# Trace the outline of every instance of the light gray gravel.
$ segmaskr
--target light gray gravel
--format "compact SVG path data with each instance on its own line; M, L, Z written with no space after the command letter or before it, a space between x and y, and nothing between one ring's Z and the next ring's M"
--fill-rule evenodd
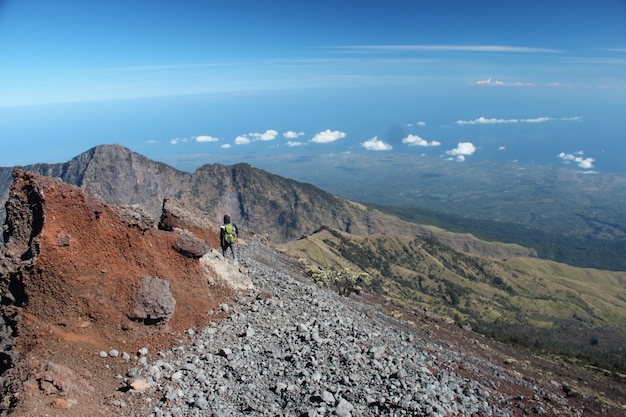
M219 306L229 316L205 329L189 329L187 339L169 351L142 353L139 361L130 368L122 383L128 385L134 380L143 379L150 387L141 393L130 390L128 394L135 401L150 403L149 416L203 416L224 417L247 416L433 416L513 416L511 401L497 392L497 377L486 384L456 376L446 364L463 361L470 367L473 359L420 337L419 330L413 329L371 307L316 286L306 278L292 260L254 240L247 245L240 245L240 262L254 283L255 291L240 294L233 304ZM507 371L495 369L500 378L511 378ZM120 402L121 414L130 411L123 409L127 402Z

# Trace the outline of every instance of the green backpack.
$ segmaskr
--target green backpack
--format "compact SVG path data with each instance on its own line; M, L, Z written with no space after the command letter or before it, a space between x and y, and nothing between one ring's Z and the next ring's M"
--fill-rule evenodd
M225 230L224 239L226 243L233 243L237 240L236 227L232 224L226 224L224 227Z

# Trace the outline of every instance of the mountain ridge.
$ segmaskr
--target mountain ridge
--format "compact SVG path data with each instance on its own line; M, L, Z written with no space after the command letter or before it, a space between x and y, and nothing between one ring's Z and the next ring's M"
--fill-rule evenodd
M203 245L215 248L220 221L172 199L164 203L160 228L138 207L113 206L71 184L25 171L16 171L10 198L0 266L1 308L10 330L0 322L0 335L14 338L9 370L3 367L0 415L46 415L50 416L117 415L142 416L169 415L310 415L314 413L369 416L398 415L494 414L521 417L530 411L547 416L624 415L618 404L625 403L623 383L573 364L539 357L500 344L464 328L451 320L377 301L375 294L341 296L311 283L295 260L276 250L260 236L243 232L239 242L242 263L239 267ZM223 284L238 273L253 283L235 290Z
M363 235L380 231L392 234L411 234L435 236L457 250L468 250L490 256L503 257L536 255L535 251L516 245L506 245L481 241L469 235L452 235L434 227L423 226L408 222L333 195L313 185L299 182L278 176L242 163L231 166L216 164L204 165L191 174L179 171L163 163L153 161L120 145L99 145L63 164L38 164L21 168L27 170L32 170L46 176L58 177L69 183L91 191L110 204L119 205L139 204L154 218L158 218L164 198L172 197L189 204L217 219L228 213L240 226L268 236L278 243L300 238L323 225L358 235ZM0 202L6 201L9 185L5 182L0 185ZM0 172L0 178L7 179L10 168L3 168Z

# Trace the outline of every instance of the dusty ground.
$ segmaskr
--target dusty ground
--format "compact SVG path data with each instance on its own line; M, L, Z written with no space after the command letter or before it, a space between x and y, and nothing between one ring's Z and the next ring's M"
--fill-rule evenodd
M121 380L137 358L140 349L147 348L150 358L157 357L159 350L170 347L174 341L186 338L185 331L189 328L198 328L221 318L216 306L232 298L231 290L208 284L206 275L196 259L184 256L173 248L177 233L130 226L121 221L115 210L85 197L80 190L53 181L42 185L46 199L43 208L45 220L39 238L39 256L35 264L23 273L24 297L7 310L18 319L18 333L14 344L21 360L4 376L11 392L3 397L3 406L14 406L11 416L107 416L120 414L120 407L113 404L118 400L125 401L124 415L133 415L134 400L140 397L127 394ZM566 391L568 404L574 404L587 416L625 416L622 404L626 404L626 382L553 359L542 358L489 340L449 322L423 313L405 311L374 296L364 296L362 300L395 315L401 314L409 326L416 326L434 339L455 349L463 349L485 359L485 369L466 369L463 363L448 364L455 372L468 378L487 379L493 371L488 364L496 363L519 372L529 384L504 386L500 388L526 400L533 398L532 384L537 383L554 387L554 391ZM169 280L176 305L174 316L166 326L151 326L127 319L132 291L139 279L145 275ZM101 360L99 353L113 350L129 353L131 359ZM194 230L212 246L217 246L215 230ZM531 410L519 408L516 415L532 414ZM562 395L541 400L562 401Z

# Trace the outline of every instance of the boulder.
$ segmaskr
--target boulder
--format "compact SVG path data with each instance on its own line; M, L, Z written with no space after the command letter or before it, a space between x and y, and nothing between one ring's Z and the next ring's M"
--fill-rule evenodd
M253 290L254 286L248 275L242 271L242 270L236 263L232 263L224 258L220 252L213 249L200 258L200 262L206 274L209 284L225 286L236 291L246 291Z
M169 281L163 279L144 276L140 280L139 284L132 296L133 308L128 317L132 320L136 320L144 322L146 324L164 324L168 322L173 315L176 302L170 291L170 285Z
M203 229L219 229L219 225L205 213L198 209L173 198L165 198L163 202L162 212L158 227L161 230L171 231L176 228L183 229L190 229L194 228Z
M175 229L179 234L173 245L174 249L186 256L192 258L200 258L209 251L210 247L203 239L197 237L192 233L186 230Z

